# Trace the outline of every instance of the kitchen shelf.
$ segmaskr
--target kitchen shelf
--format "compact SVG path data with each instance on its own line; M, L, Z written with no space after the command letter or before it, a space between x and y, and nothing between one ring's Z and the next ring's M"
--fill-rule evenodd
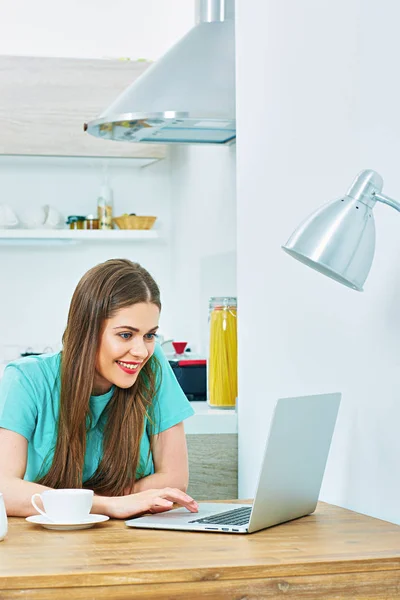
M49 244L105 242L144 242L152 240L159 239L158 231L152 230L113 230L109 231L101 230L80 230L58 229L0 229L0 245L9 244L20 245L44 243Z

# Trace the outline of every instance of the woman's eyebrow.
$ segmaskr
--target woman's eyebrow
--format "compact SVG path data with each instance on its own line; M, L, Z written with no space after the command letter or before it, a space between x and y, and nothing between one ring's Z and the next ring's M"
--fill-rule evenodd
M115 327L112 329L127 329L134 332L139 332L140 330L131 326L127 325L122 325L120 326ZM155 326L146 333L151 333L156 331L159 327L160 326Z

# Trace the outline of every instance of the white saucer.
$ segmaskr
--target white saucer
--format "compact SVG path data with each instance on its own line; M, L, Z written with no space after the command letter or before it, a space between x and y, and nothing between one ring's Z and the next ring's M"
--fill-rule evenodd
M47 518L41 515L36 515L27 517L26 520L31 523L42 525L44 528L52 530L74 530L85 529L89 528L98 523L100 523L108 520L110 518L104 515L90 514L88 518L78 522L52 522Z

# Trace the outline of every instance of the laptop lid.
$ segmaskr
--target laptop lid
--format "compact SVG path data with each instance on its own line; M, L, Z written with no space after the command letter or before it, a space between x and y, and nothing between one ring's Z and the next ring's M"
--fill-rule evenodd
M260 472L248 529L251 532L312 513L316 507L331 443L341 398L341 393L326 394L278 399L275 406Z

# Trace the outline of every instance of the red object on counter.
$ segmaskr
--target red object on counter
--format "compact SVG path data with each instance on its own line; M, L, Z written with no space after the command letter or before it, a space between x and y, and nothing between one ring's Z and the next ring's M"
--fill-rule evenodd
M184 351L187 345L187 342L172 342L172 344L177 355L178 354L182 354Z
M179 360L178 363L179 366L185 366L202 365L206 365L206 359L192 359L194 360L186 359L182 360Z

